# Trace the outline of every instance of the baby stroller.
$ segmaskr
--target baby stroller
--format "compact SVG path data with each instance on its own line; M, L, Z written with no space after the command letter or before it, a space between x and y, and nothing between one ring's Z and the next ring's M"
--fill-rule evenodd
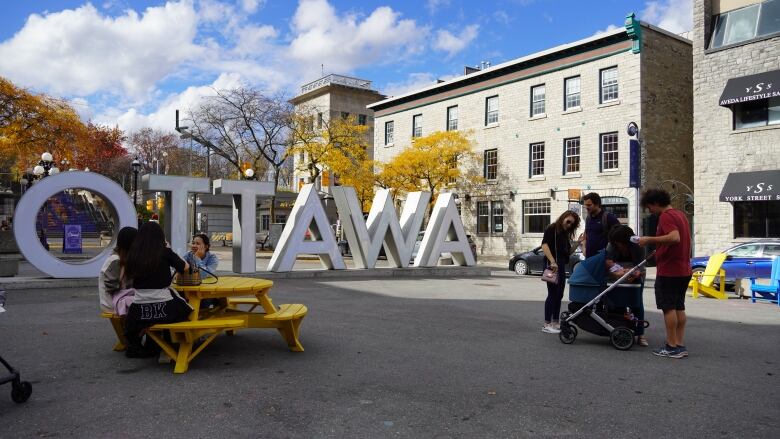
M609 337L612 344L617 350L629 350L634 344L635 333L639 325L649 326L648 322L640 320L633 315L632 308L636 309L641 304L644 280L637 284L629 284L625 281L635 272L645 265L655 252L610 285L606 281L606 252L602 250L597 254L577 264L569 280L569 302L568 311L561 312L559 339L566 344L573 344L578 334L578 328L597 335Z
M32 386L29 382L21 381L19 372L15 369L4 359L0 355L0 363L8 370L9 374L7 375L0 375L0 385L10 382L12 383L12 388L11 397L13 401L20 404L28 400L32 392ZM0 314L5 311L3 307L5 299L5 291L0 290Z

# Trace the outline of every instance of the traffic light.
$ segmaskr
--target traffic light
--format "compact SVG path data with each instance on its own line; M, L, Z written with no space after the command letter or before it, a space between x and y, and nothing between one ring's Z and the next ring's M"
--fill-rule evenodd
M165 198L161 197L157 199L157 206L158 210L160 210L164 208L164 199Z
M150 199L146 201L146 208L148 211L152 211L153 209L153 200Z

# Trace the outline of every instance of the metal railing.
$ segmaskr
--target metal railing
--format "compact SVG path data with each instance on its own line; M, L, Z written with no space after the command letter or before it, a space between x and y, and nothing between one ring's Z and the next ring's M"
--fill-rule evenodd
M357 78L334 74L331 74L304 85L301 88L301 94L304 94L319 88L333 84L346 86L356 88L371 90L371 81Z

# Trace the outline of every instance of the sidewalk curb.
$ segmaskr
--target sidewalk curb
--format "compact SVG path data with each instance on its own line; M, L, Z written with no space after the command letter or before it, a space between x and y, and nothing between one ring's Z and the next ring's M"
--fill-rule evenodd
M267 279L273 280L278 279L358 279L381 278L432 278L489 277L494 268L483 266L466 267L446 266L437 267L385 268L363 269L329 270L316 269L304 270L298 270L287 272L276 272L260 271L253 273L240 274L226 271L218 271L217 276L232 276ZM36 277L17 277L10 278L0 278L0 289L11 290L38 289L57 289L93 287L97 289L97 278L85 278L59 279Z

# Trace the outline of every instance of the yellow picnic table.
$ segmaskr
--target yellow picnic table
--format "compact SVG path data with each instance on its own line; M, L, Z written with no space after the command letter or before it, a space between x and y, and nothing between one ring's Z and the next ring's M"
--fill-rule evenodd
M190 315L190 321L170 324L157 324L147 329L147 334L160 345L164 352L176 361L174 373L183 373L187 371L190 362L213 340L224 331L231 335L238 329L257 328L274 328L278 330L292 351L300 352L304 350L298 338L300 324L308 309L303 304L288 304L275 306L268 294L273 284L271 280L236 277L221 277L217 280L206 278L201 285L195 286L172 285L186 298L194 310ZM201 302L206 299L219 299L219 305L210 309L201 309ZM163 336L164 331L169 331L171 335L171 342L166 341ZM240 310L240 305L251 305L250 311ZM262 312L252 312L258 306L262 307ZM201 336L206 338L195 346Z

